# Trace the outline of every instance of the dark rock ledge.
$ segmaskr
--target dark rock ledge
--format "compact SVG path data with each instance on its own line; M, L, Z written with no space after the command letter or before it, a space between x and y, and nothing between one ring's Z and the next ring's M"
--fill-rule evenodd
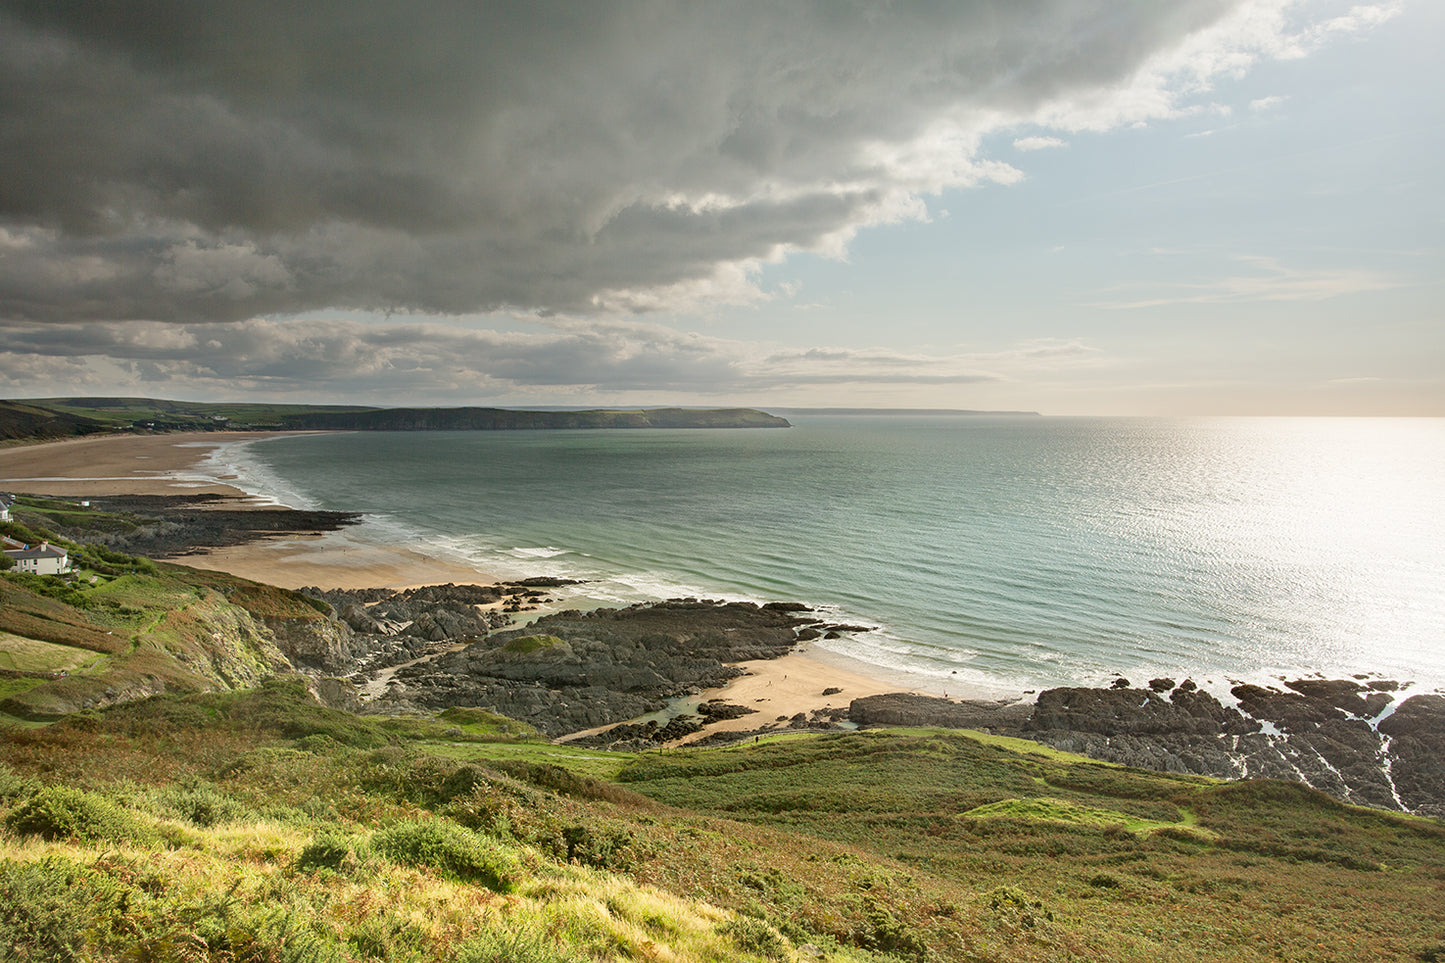
M553 737L633 719L663 709L670 700L720 686L742 672L731 663L780 657L791 650L809 620L804 607L788 603L762 604L705 600L677 600L583 613L571 610L545 616L524 628L493 633L462 648L398 670L392 690L381 704L403 701L428 710L460 705L485 707L532 724Z
M1238 685L1231 690L1239 707L1227 706L1191 682L1135 688L1126 683L1109 688L1056 688L1040 693L1034 705L989 710L988 705L918 697L881 696L853 701L849 717L862 725L933 725L979 728L1030 739L1051 747L1133 767L1227 778L1266 777L1304 782L1346 802L1445 817L1445 695L1423 694L1397 700L1401 686L1390 681L1310 680L1285 682L1284 688Z

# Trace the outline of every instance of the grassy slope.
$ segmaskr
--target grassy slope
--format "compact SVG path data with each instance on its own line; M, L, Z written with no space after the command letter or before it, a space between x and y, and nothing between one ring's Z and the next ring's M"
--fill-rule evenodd
M68 584L57 578L7 573L0 577L0 670L10 670L0 681L0 720L49 720L81 706L120 700L157 692L252 686L285 662L256 619L321 619L314 605L300 594L223 575L158 563L66 540L58 531L80 538L91 532L122 530L142 523L135 517L81 508L72 502L23 496L15 510L17 522L0 524L0 530L31 543L45 538L69 548L77 577ZM65 670L65 678L45 677Z
M272 681L258 688L160 697L39 727L0 729L0 943L21 959L68 959L59 943L79 941L92 959L328 960L797 959L796 947L813 942L838 960L1415 960L1445 957L1445 831L1439 823L1349 807L1294 784L1228 783L1120 769L1024 743L953 731L908 730L770 738L729 749L602 753L531 741L528 727L470 708L423 720L358 718L310 704L299 681ZM67 680L0 676L0 695L31 711L119 685L159 680L165 690L234 688L265 667L265 639L243 631L251 618L320 618L297 594L214 573L109 558L94 584L11 576L0 579L0 648L15 673L70 668ZM71 817L59 841L38 840L28 817L42 785L89 788L121 809L87 829Z
M86 787L118 801L131 826L90 842L44 843L12 831L0 844L0 886L51 855L66 860L76 878L64 893L134 886L125 908L76 897L97 959L113 959L137 941L208 939L217 960L228 920L271 941L246 959L467 959L504 927L533 934L531 949L478 959L797 960L796 948L811 941L837 960L1419 960L1444 948L1445 830L1437 823L1344 806L1312 791L1276 782L1224 784L1015 752L956 732L894 731L770 740L729 749L607 754L496 736L499 720L471 711L432 720L360 719L308 704L299 683L272 682L256 691L159 698L12 735L0 745L0 793L10 826L41 782ZM992 815L967 813L1005 800L1036 801ZM395 844L421 824L431 843ZM286 940L315 954L286 957Z

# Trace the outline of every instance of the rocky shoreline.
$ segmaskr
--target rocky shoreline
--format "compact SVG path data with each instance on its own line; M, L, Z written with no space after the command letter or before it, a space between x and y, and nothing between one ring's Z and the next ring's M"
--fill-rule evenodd
M397 672L393 688L380 704L403 702L433 710L455 705L483 706L534 725L547 736L556 737L604 725L621 723L665 708L669 701L722 685L742 672L733 663L784 656L813 623L801 607L688 599L582 612L571 610L544 616L526 627L504 631Z
M454 706L482 706L530 724L552 739L587 731L575 744L632 750L669 744L704 730L718 720L753 715L754 709L717 700L698 702L691 712L664 714L672 702L720 687L743 672L736 663L781 658L804 641L859 627L829 625L799 603L760 604L687 599L584 612L572 610L545 615L523 628L509 628L510 614L542 601L555 583L536 581L495 586L443 585L409 590L307 591L333 607L326 629L272 626L290 660L303 671L363 682L381 669L397 666L379 699L352 702L361 712L432 712ZM1063 687L1040 692L1034 700L956 700L906 693L874 696L785 718L759 718L757 727L707 734L698 744L730 742L776 731L905 726L970 728L1032 740L1053 748L1132 767L1226 778L1275 778L1304 782L1346 802L1445 817L1445 695L1408 693L1408 687L1385 680L1293 680L1276 687L1235 685L1231 706L1187 680L1156 679L1139 688L1120 678L1109 688Z
M1050 747L1125 766L1226 778L1272 778L1303 782L1346 802L1445 818L1445 696L1432 693L1405 696L1399 683L1388 681L1304 679L1286 682L1279 688L1237 684L1231 691L1238 705L1228 706L1190 681L1154 680L1148 688L1134 688L1122 679L1110 688L1056 688L1040 693L1024 719L1017 710L1004 715L939 699L912 697L901 704L894 696L855 701L848 716L861 724L966 726L1029 739Z
M80 531L75 536L132 554L156 558L186 556L212 549L241 545L278 536L318 535L351 526L361 521L361 513L336 511L300 510L270 506L258 506L246 497L216 494L185 495L118 495L96 496L90 499L93 508L134 518L135 527L124 531Z

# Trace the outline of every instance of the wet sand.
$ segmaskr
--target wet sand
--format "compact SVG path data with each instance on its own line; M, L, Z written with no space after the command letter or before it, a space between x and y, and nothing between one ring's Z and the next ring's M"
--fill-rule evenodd
M420 585L448 583L489 585L500 581L472 568L433 557L411 547L372 544L344 530L316 536L291 536L261 540L240 546L211 549L202 554L176 557L167 560L198 569L220 571L255 581L292 589L313 586L325 589L353 589L381 587L399 589Z

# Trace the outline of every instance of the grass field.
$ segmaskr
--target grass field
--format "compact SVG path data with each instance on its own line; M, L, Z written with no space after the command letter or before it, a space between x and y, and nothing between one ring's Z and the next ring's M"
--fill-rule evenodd
M40 886L74 901L53 930L80 941L93 959L118 959L142 945L156 959L806 960L939 961L1106 960L1426 960L1445 951L1445 830L1438 822L1349 807L1297 785L1269 782L1226 783L1135 771L1054 755L1023 752L963 733L895 731L783 738L724 749L601 753L496 733L497 719L474 709L432 719L358 718L310 703L300 683L275 680L255 690L149 700L10 735L0 745L0 807L8 830L0 845L0 888L20 905ZM45 819L66 819L64 840L43 841L28 813L46 785L88 792L115 809L78 816L51 798ZM210 955L163 955L204 941Z

